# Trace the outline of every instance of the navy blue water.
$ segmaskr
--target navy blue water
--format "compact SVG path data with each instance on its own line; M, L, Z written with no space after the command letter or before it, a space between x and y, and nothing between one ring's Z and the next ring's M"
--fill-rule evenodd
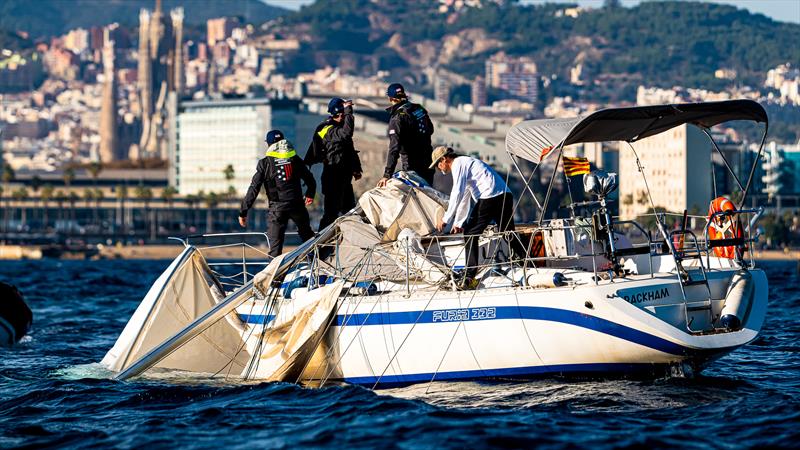
M681 446L690 448L747 447L770 445L796 446L800 439L800 285L796 263L763 263L770 279L771 303L766 324L758 340L717 362L698 377L648 380L582 380L549 379L511 383L435 383L426 395L427 384L376 392L350 386L309 389L286 384L213 385L143 381L126 383L97 378L96 364L113 343L147 289L169 262L163 261L126 261L80 262L39 261L33 262L0 262L0 279L18 284L35 313L34 331L17 347L0 350L0 448L59 446L69 447L278 448L302 446L436 448L441 447L567 447Z

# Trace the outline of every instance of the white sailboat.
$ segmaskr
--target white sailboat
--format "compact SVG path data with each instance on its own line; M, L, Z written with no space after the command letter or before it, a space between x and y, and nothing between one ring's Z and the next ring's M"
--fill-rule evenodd
M477 290L457 291L458 268L463 265L464 236L435 234L434 225L446 206L446 199L410 174L397 177L387 187L366 192L356 209L295 250L269 263L257 276L228 292L196 246L188 245L153 286L102 363L124 380L154 371L173 370L246 380L277 380L318 384L336 381L379 387L432 381L495 378L526 378L555 374L662 374L666 371L698 372L716 359L756 339L764 321L768 299L767 276L755 266L750 250L760 210L728 207L711 215L700 236L685 227L668 231L664 213L656 213L658 236L654 237L636 223L615 220L606 205L616 185L614 175L596 171L584 176L584 187L594 200L579 204L593 213L521 225L512 234L488 230L480 238L481 256ZM557 158L557 171L565 146L583 142L618 141L631 142L687 124L705 129L729 120L748 120L766 124L764 108L750 100L608 109L580 118L521 122L509 132L506 143L508 156L540 163L543 151ZM525 261L509 261L509 242L516 238L528 249ZM633 244L623 236L624 229L640 229L641 240ZM553 180L541 205L540 217L545 217ZM743 201L751 183L743 187Z

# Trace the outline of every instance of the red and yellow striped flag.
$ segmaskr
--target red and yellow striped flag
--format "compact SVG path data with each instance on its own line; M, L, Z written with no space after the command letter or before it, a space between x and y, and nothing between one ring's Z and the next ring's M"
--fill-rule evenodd
M590 164L588 159L583 157L571 157L563 156L563 166L566 176L573 176L585 174L590 172Z

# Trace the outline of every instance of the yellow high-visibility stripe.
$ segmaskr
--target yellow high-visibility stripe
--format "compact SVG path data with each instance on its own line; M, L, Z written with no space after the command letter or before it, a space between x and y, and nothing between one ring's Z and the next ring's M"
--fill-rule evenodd
M296 154L295 150L291 150L286 152L278 151L268 151L266 152L266 156L283 159L288 159L296 155Z
M323 139L333 126L334 125L329 125L324 127L316 134L320 135L318 136Z

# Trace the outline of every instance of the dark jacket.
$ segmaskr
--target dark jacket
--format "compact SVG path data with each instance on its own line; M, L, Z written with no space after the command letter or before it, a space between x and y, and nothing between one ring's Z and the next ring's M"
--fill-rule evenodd
M420 105L406 101L394 105L388 109L391 115L388 128L389 141L390 141L386 167L383 176L390 179L394 173L398 159L401 159L401 170L414 170L421 174L430 171L432 147L431 142L431 137L434 131L434 127L426 110Z
M287 208L303 199L300 181L304 182L306 186L305 197L314 198L316 190L316 183L313 176L289 142L284 140L271 145L267 151L267 155L258 162L256 172L253 177L246 195L241 204L239 216L247 217L248 210L252 207L263 184L271 207L276 209Z
M344 117L341 122L337 122L330 118L319 124L315 130L312 140L304 159L305 164L310 166L317 163L323 163L325 167L334 167L354 173L362 173L361 163L353 144L354 119L352 105L344 108Z

